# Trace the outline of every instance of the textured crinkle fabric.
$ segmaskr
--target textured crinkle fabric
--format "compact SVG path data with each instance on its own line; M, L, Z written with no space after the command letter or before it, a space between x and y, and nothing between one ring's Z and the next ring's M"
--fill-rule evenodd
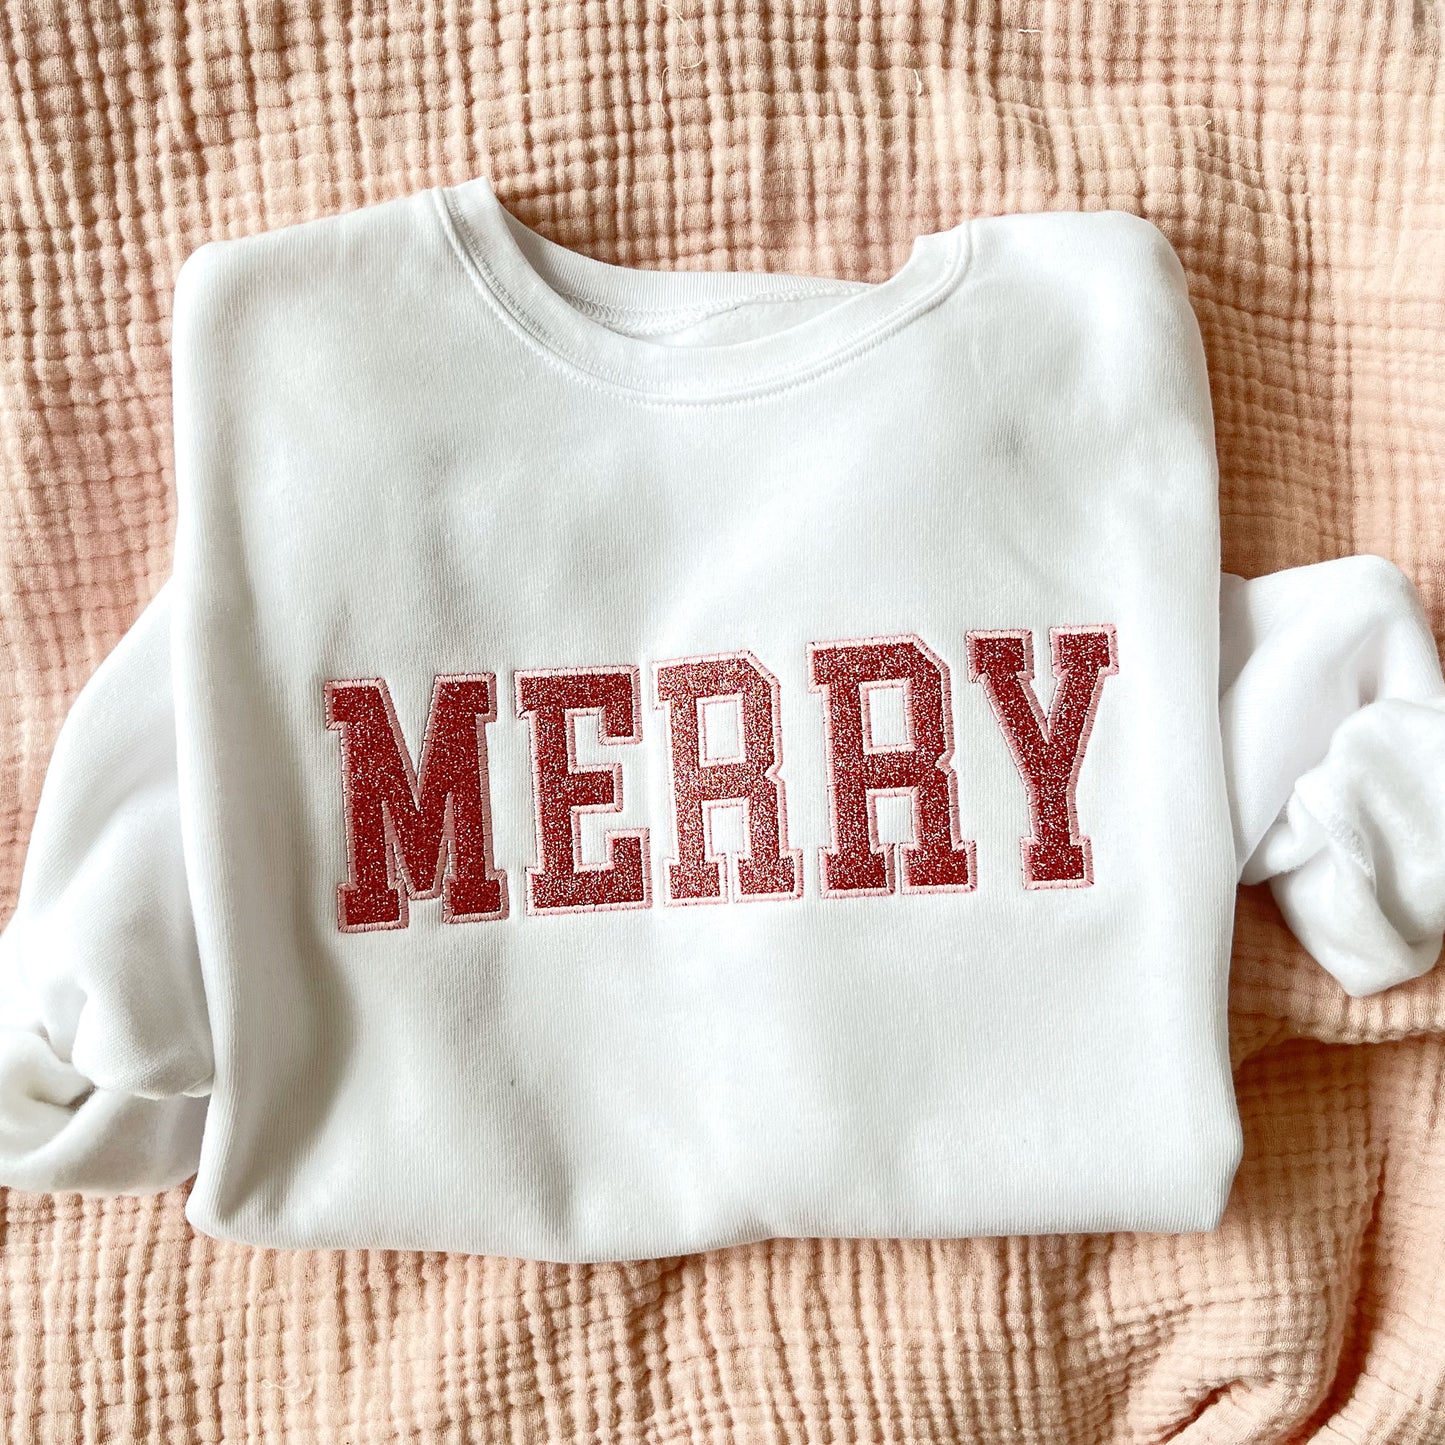
M1438 636L1445 628L1445 153L1439 5L1075 3L954 6L506 0L489 7L175 3L11 4L0 23L0 814L0 880L8 913L53 737L73 696L168 574L173 523L168 352L170 293L180 261L197 245L488 172L514 213L561 243L625 265L802 270L877 281L901 264L913 237L975 214L1074 207L1131 209L1160 225L1183 261L1209 353L1222 473L1225 568L1249 575L1361 550L1390 556L1415 580ZM0 1209L0 1420L5 1438L28 1441L501 1441L1440 1442L1445 1434L1445 972L1354 1001L1292 941L1265 892L1241 893L1231 1017L1246 1154L1223 1225L1214 1234L895 1242L787 1241L652 1263L576 1267L438 1255L266 1253L194 1236L181 1216L183 1193L107 1202L10 1193Z

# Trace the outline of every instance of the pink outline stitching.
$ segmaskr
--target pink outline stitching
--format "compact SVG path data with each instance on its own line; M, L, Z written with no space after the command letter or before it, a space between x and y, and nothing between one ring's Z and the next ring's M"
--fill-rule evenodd
M913 716L912 679L867 681L860 683L860 713L862 733L862 751L866 757L902 753L914 750L917 745ZM904 719L907 742L900 744L875 745L872 737L871 692L885 689L902 691L904 695Z
M747 760L746 752L745 697L743 693L724 694L699 696L696 701L698 715L699 757L700 765L707 766L730 764L745 764ZM706 715L705 711L706 705L714 702L733 702L737 709L739 753L724 757L704 757L707 739Z
M336 910L338 929L347 934L407 928L411 901L441 898L444 923L501 921L508 916L509 890L505 870L496 868L493 847L494 838L486 725L497 719L496 674L484 672L467 674L435 674L419 761L414 764L385 678L326 680L323 689L327 730L339 733L342 758L342 781L348 880L337 885ZM473 914L454 914L444 892L446 878L455 856L455 813L450 789L445 797L436 875L429 890L416 890L406 868L389 806L379 798L389 890L398 896L398 920L351 925L345 922L345 889L362 889L356 877L352 752L348 721L333 719L333 698L340 689L373 688L380 694L415 807L421 811L420 776L424 776L434 736L434 721L439 694L445 684L481 682L487 687L488 710L474 714L476 725L479 799L484 879L500 884L500 905L497 911Z
M988 683L984 683L984 692L1025 788L1030 818L1030 834L1020 840L1020 863L1023 886L1029 890L1090 887L1094 881L1091 839L1081 833L1077 814L1076 789L1092 727L1102 696L1104 678L1119 674L1116 628L1111 624L1049 627L1051 669L1057 683L1050 696L1050 715L1059 696L1059 685L1068 670L1061 659L1060 640L1065 636L1105 634L1108 640L1109 665L1096 671L1066 787L1065 803L1069 829L1069 845L1080 849L1083 875L1074 879L1041 880L1033 878L1029 861L1029 847L1043 845L1037 827L1042 810L1038 786L1031 776L1009 727L1005 724ZM1047 749L1051 740L1051 726L1034 689L1033 637L1031 629L970 630L965 636L971 682L980 682L989 672L978 666L975 639L1006 638L1022 642L1023 669L1013 674L1033 715L1043 748Z
M788 846L786 784L780 775L783 762L780 683L749 648L735 651L670 658L653 663L654 705L666 713L670 772L669 779L673 822L672 839L676 856L664 858L662 899L665 907L776 901L801 898L804 885L802 852ZM768 683L773 740L773 763L761 774L774 785L777 802L778 858L792 860L795 887L789 892L742 893L737 866L738 858L751 858L751 809L747 798L699 800L703 818L704 861L720 866L720 892L712 896L675 898L671 895L669 866L681 863L677 803L677 763L673 745L672 704L660 696L661 670L696 663L744 662ZM739 854L708 852L712 837L711 810L718 807L742 806L748 852ZM748 753L746 694L740 693L707 694L705 698L738 698L741 759L702 761L705 740L701 710L702 694L695 699L698 712L698 769L747 763Z
M944 660L916 633L808 643L809 690L823 696L825 752L832 842L818 849L818 879L822 897L844 899L912 894L970 893L977 888L976 840L963 839L957 774L952 765L955 749L952 715L951 671ZM840 852L832 710L828 697L829 685L815 681L814 658L818 651L903 644L916 646L939 670L941 719L944 747L934 765L946 776L952 851L966 854L969 883L962 885L909 885L906 862L899 868L899 854L921 850L917 840L925 836L915 787L864 790L871 853L883 853L887 880L884 888L834 890L828 887L826 855ZM879 843L876 797L905 795L911 798L915 840L913 844ZM908 688L905 711L911 743L908 748L884 747L863 756L877 756L912 751L917 747L912 694ZM866 744L869 725L864 687L890 685L881 680L859 686L861 731Z
M605 746L637 744L641 742L642 693L639 667L632 665L611 665L585 668L558 668L515 670L513 676L513 696L518 718L528 721L533 793L533 817L538 861L545 864L535 709L524 709L521 696L522 681L535 677L583 677L599 675L631 675L632 732L622 737L605 732L605 708L564 709L569 774L612 772L614 803L568 806L572 841L572 873L606 873L618 867L613 840L635 837L639 840L643 893L642 900L598 904L539 906L534 901L533 877L546 874L546 868L526 868L525 913L535 917L554 915L647 909L652 903L651 863L648 826L608 831L604 837L608 862L589 865L581 861L581 815L585 813L621 813L624 808L622 763L581 765L577 761L575 721L584 714L598 717L598 744Z

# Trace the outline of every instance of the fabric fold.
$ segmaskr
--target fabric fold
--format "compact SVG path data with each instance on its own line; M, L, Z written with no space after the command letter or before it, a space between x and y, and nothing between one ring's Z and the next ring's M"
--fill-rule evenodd
M171 1186L195 1172L212 1068L209 1026L189 901L179 809L170 656L170 583L166 583L87 682L61 727L39 801L15 913L0 936L0 1184L24 1189L97 1193L148 1193Z
M1221 723L1242 884L1269 883L1286 921L1310 953L1355 997L1372 994L1426 972L1437 962L1445 936L1445 688L1435 643L1413 585L1392 563L1363 554L1247 580L1226 574L1222 590Z

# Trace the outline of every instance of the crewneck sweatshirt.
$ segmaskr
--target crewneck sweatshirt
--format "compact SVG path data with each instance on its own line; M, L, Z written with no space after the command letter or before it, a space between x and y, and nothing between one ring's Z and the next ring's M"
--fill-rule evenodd
M1220 571L1218 480L1205 358L1179 260L1153 224L1120 211L992 216L922 236L887 280L617 267L562 247L518 221L485 177L198 249L179 272L172 324L177 515L173 572L74 701L45 777L14 917L0 937L0 1183L27 1189L146 1193L194 1177L186 1215L204 1233L264 1246L451 1249L575 1262L658 1257L777 1236L894 1237L1213 1228L1241 1157L1225 1020L1236 884L1269 882L1291 929L1349 994L1367 995L1430 969L1445 930L1445 693L1436 646L1411 581L1383 557L1349 556L1249 580Z

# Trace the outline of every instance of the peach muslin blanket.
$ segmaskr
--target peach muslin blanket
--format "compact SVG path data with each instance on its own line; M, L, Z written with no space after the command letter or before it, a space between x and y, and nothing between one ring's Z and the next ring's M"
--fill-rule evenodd
M487 172L516 214L564 244L634 266L810 270L877 280L900 264L913 235L976 213L1106 205L1146 214L1171 237L1187 269L1210 360L1218 422L1226 567L1249 574L1359 550L1390 555L1416 579L1438 628L1445 625L1445 94L1439 0L1388 5L1326 0L1013 0L794 0L491 0L488 4L254 0L10 0L0 19L0 707L0 875L8 914L50 745L69 700L168 572L173 513L167 338L175 269L195 245ZM432 1255L263 1253L194 1237L182 1217L183 1194L119 1202L8 1195L0 1206L0 1419L7 1441L633 1441L760 1442L1445 1441L1445 970L1374 1000L1351 1001L1298 948L1257 890L1241 898L1231 1021L1247 1152L1224 1225L1214 1234L898 1242L788 1241L653 1263L575 1267Z

